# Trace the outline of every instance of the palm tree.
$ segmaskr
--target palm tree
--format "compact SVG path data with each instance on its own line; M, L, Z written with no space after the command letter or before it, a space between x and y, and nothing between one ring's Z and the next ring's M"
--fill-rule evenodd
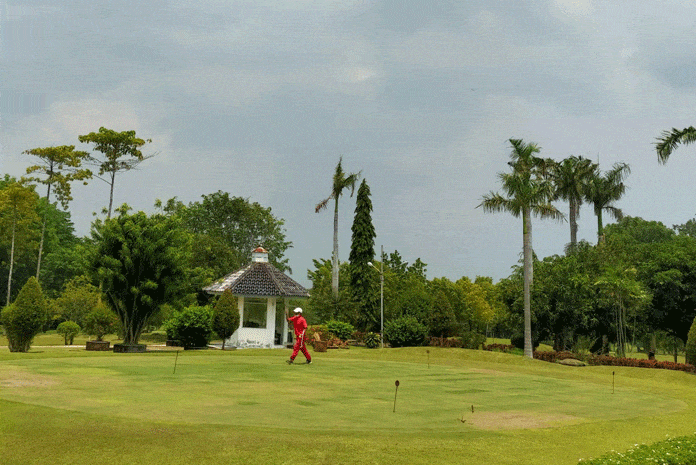
M613 205L613 202L619 200L625 192L626 187L623 181L630 172L630 166L625 163L615 163L611 170L602 174L597 166L594 173L587 185L586 198L593 206L594 212L597 217L598 225L598 243L603 243L605 239L604 237L602 217L603 211L606 211L617 220L623 218L622 210Z
M557 198L568 201L569 205L570 243L573 248L577 243L577 234L578 226L577 221L580 214L580 208L587 188L587 184L591 178L597 166L586 158L575 156L570 156L555 165L552 174L552 178L555 185Z
M659 163L663 164L666 163L673 150L675 150L679 144L688 145L696 141L696 128L692 126L681 130L672 127L672 131L663 131L662 136L657 139L656 148Z
M522 215L523 225L523 244L524 308L524 355L533 359L533 350L531 332L531 287L533 279L532 248L532 230L531 215L543 218L563 219L563 215L550 203L554 195L553 183L545 176L548 161L534 156L540 149L536 144L532 143L525 144L521 139L509 139L512 147L510 167L512 167L512 173L499 173L499 178L506 196L491 192L485 196L477 208L482 206L485 212L508 212L518 218Z
M334 199L334 220L333 243L332 266L332 292L335 299L338 299L339 274L338 223L338 201L344 190L350 187L352 197L355 189L355 185L360 176L360 172L347 174L342 170L342 157L340 157L333 178L333 182L331 195L316 205L315 212L318 213L327 207L330 200Z

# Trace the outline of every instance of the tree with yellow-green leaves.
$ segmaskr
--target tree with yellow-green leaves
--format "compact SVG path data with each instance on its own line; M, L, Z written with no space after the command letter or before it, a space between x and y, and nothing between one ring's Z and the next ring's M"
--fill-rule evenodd
M7 306L11 301L12 280L14 265L18 256L29 251L35 246L36 228L39 218L36 212L38 201L38 197L33 188L8 177L6 177L0 190L0 241L9 244L10 251L9 262L9 270L7 282Z
M80 180L86 184L86 180L92 177L91 171L81 167L82 162L90 156L87 152L75 150L75 145L29 149L23 153L34 156L40 159L38 163L27 168L26 172L29 176L28 180L37 182L46 186L46 203L43 215L41 234L38 255L36 277L39 279L47 219L48 207L51 197L52 190L63 209L67 210L68 204L72 200L71 189L71 182Z
M10 352L27 352L35 335L39 333L48 318L48 307L40 286L35 277L31 277L23 287L14 303L4 308L0 314L0 320L4 327L8 340L8 344Z

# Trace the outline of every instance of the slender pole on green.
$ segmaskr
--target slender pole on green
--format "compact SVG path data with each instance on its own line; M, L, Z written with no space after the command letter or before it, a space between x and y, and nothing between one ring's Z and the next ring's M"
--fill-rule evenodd
M177 365L178 357L179 353L179 349L178 351L177 349L176 354L174 367L173 374L175 374Z
M399 384L400 384L398 380L396 380L395 383L396 388L395 392L395 396L394 403L393 412L395 412L396 402L398 390Z

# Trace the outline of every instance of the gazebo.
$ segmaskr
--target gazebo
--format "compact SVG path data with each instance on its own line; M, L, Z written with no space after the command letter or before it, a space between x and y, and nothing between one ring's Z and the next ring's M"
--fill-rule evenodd
M259 246L252 253L252 263L224 277L202 290L210 294L219 295L228 289L237 297L240 316L240 325L230 338L226 341L226 345L241 348L264 348L285 347L292 336L288 330L288 323L285 317L285 311L288 307L290 298L309 298L309 292L304 287L276 268L268 262L268 252Z

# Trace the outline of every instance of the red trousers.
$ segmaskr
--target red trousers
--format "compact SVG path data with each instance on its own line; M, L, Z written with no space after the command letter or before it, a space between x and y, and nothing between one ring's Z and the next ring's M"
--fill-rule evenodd
M311 357L306 347L305 342L305 338L304 333L300 336L296 337L296 339L293 348L293 352L290 358L291 360L295 359L299 351L301 351L307 360L310 361Z

